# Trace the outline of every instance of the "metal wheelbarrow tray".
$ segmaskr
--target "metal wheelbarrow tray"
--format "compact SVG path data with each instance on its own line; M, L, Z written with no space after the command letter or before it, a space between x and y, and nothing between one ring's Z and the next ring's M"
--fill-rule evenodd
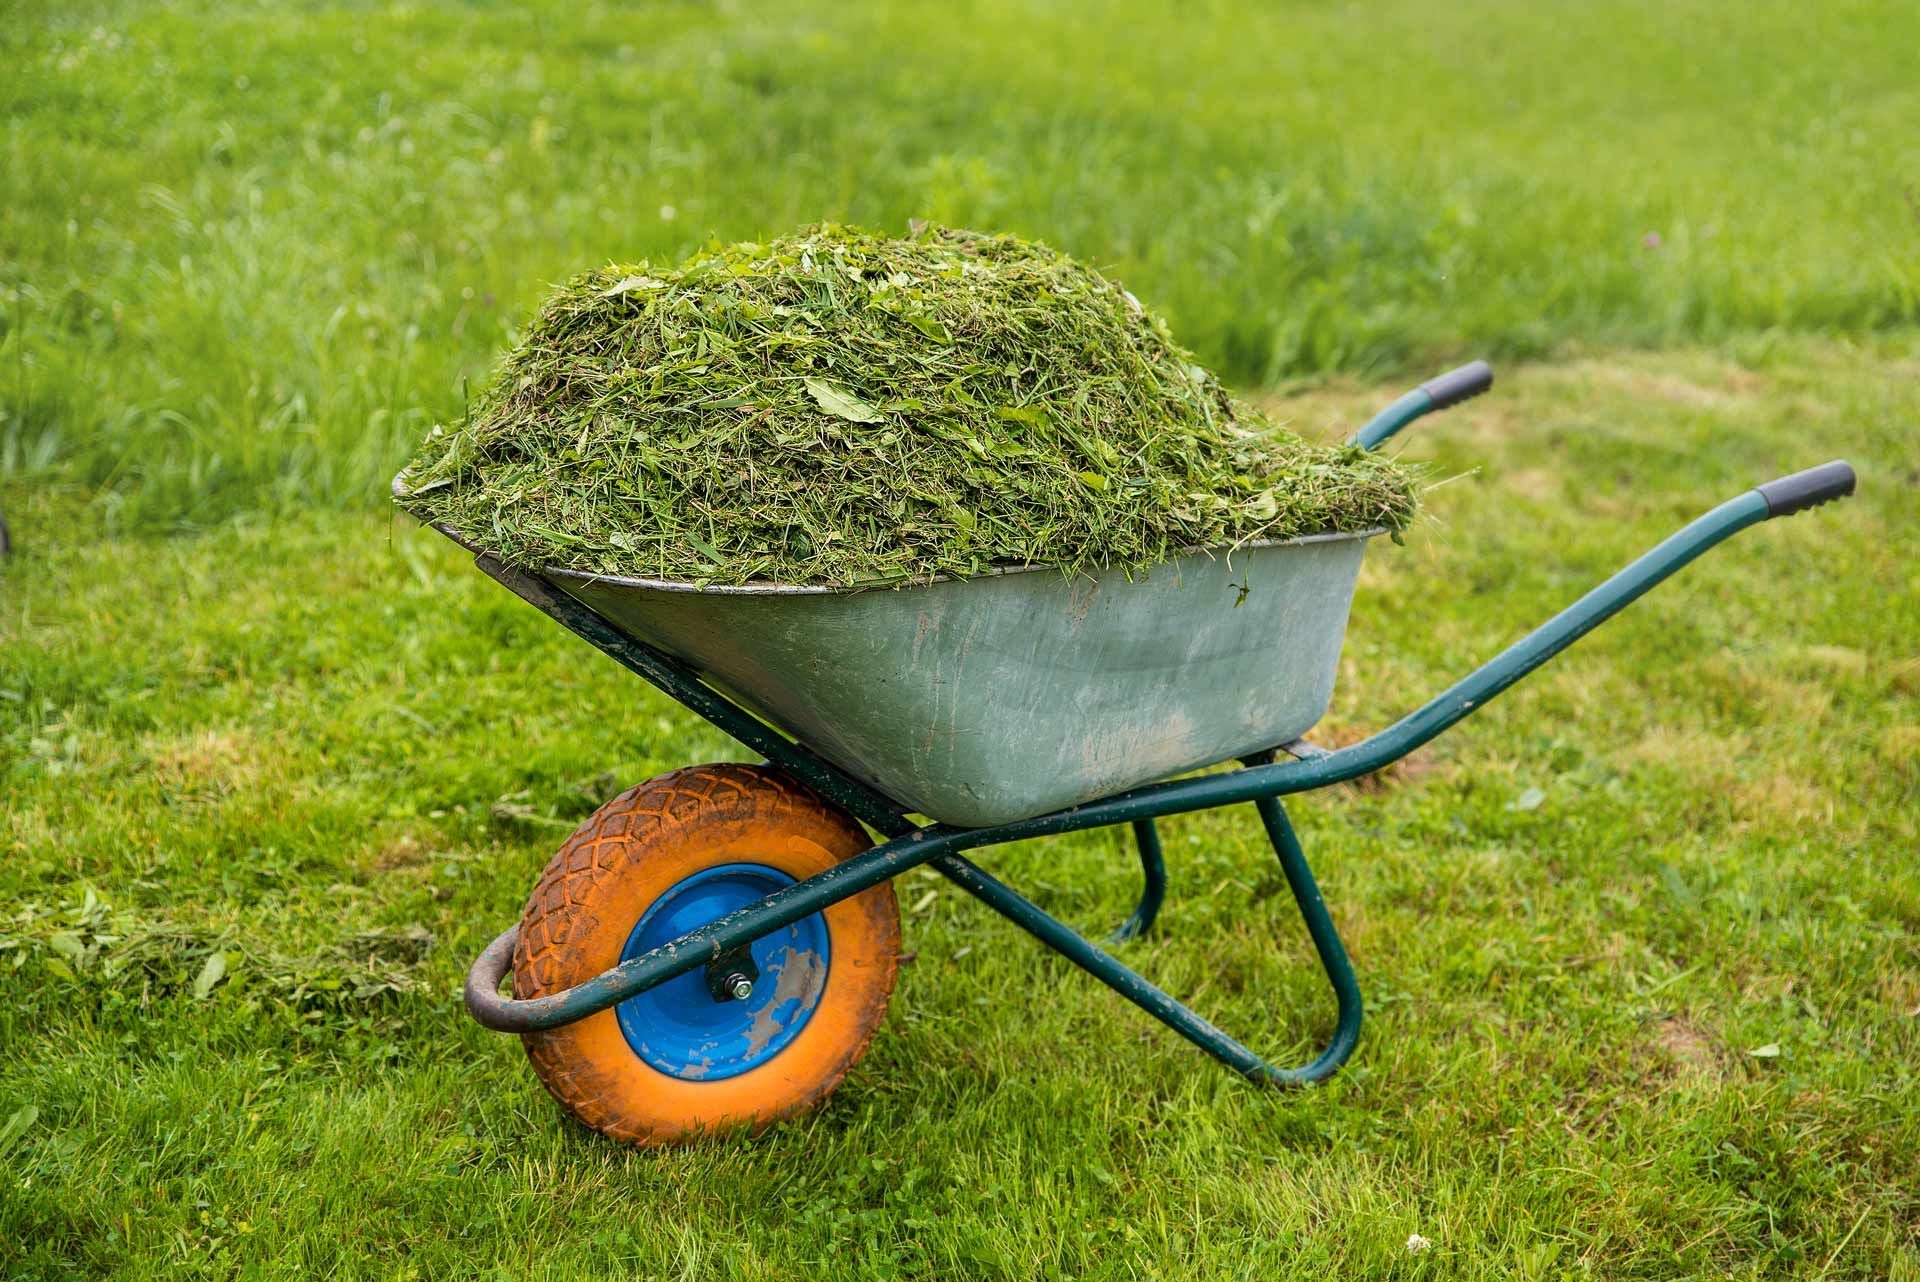
M777 586L693 589L681 584L548 570L547 580L630 636L660 649L862 782L939 822L977 828L1027 818L1299 738L1327 708L1362 552L1371 532L1248 546L1226 554L1192 553L1132 577L1111 569L1070 579L1048 567L903 588L842 591Z
M1257 1081L1296 1085L1326 1078L1352 1054L1362 1018L1359 984L1279 799L1378 771L1436 737L1706 551L1746 527L1853 493L1853 469L1836 461L1761 485L1707 512L1425 705L1363 742L1328 752L1301 738L1327 707L1367 531L1188 555L1133 578L1109 572L1070 579L1046 569L864 592L757 586L720 588L511 567L477 551L479 567L529 602L763 756L768 765L881 835L879 844L662 940L636 930L619 962L558 990L511 1000L497 991L513 966L517 928L495 938L468 974L466 1004L482 1025L534 1036L616 1009L625 1020L642 995L679 984L683 1001L724 1003L754 988L741 968L769 938L920 865L929 865L1226 1065ZM1239 802L1253 804L1272 842L1338 1004L1323 1052L1302 1067L1277 1068L968 860L967 853L1012 841L1119 824L1132 825L1146 883L1136 911L1109 939L1125 941L1152 927L1166 884L1156 819ZM1353 438L1371 449L1420 416L1487 390L1491 372L1478 361L1404 395ZM1241 768L1170 780L1171 776L1234 758Z

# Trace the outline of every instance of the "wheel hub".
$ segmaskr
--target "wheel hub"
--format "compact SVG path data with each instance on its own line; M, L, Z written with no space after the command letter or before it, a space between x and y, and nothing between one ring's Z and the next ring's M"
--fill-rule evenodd
M772 1058L793 1041L809 1020L825 988L830 961L830 937L823 915L814 914L622 1003L615 1008L621 1031L633 1052L657 1071L686 1080L720 1080L743 1073ZM734 863L702 870L669 887L636 923L620 956L624 962L748 905L795 881L784 873L762 864Z

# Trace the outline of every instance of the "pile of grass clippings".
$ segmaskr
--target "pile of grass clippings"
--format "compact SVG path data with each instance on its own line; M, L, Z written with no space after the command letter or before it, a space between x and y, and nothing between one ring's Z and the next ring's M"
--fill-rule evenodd
M403 479L403 506L511 562L707 583L777 582L842 586L964 576L1005 565L1146 567L1188 548L1408 523L1416 503L1409 470L1359 449L1317 447L1250 417L1129 292L1054 250L1014 238L927 227L902 240L826 224L779 241L711 248L677 268L611 267L574 278L550 298L461 425L433 429Z

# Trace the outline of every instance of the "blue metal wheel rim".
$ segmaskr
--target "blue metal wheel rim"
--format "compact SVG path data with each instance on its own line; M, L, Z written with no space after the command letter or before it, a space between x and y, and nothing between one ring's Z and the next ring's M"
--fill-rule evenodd
M830 935L823 915L817 913L754 941L748 948L759 973L751 996L743 1000L716 1001L709 990L704 966L619 1003L615 1010L621 1031L633 1053L655 1070L683 1080L716 1081L742 1074L780 1054L806 1026L824 993L830 962ZM730 863L696 872L663 891L633 928L620 957L623 963L794 883L794 878L764 864Z

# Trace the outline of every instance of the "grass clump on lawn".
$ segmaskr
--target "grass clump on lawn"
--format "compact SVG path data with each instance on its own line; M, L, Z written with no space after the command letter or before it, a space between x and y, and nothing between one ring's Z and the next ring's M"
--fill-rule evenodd
M1410 471L1359 449L1318 447L1249 416L1130 293L1062 253L1015 238L933 228L901 240L827 224L775 242L712 248L676 268L610 267L574 278L551 297L462 424L433 430L406 473L404 506L515 563L718 583L870 584L973 574L998 565L1148 566L1185 548L1408 523L1416 506Z

